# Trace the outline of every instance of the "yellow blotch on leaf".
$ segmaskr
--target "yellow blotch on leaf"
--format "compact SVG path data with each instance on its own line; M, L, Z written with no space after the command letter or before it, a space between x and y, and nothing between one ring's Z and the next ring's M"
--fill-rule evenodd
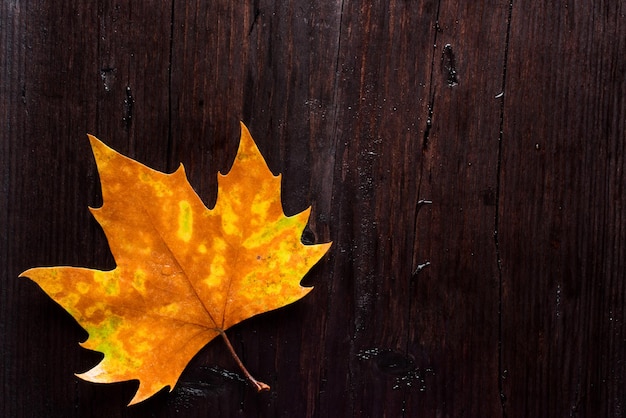
M167 184L162 181L157 180L153 177L151 172L145 172L139 174L139 179L144 183L151 187L156 197L160 197L171 196L173 195L173 191L169 188Z
M119 285L119 273L115 271L107 272L95 270L93 274L93 278L95 282L100 284L108 296L109 295L118 295L120 290Z
M193 214L189 202L184 200L179 202L178 229L177 234L179 238L185 242L189 242L191 240L193 232Z
M221 217L222 222L221 222L223 230L227 235L240 235L241 231L238 225L239 219L238 215L231 211L228 210L223 213Z
M279 283L272 283L267 285L266 290L268 294L272 294L277 295L281 293L282 287Z
M88 292L90 288L90 286L88 283L84 282L80 282L76 284L76 289L77 289L79 293L84 294Z
M132 284L135 289L143 293L147 289L145 288L145 284L147 277L147 276L145 271L141 269L137 269L134 273L133 275L133 279Z
M220 255L215 255L212 260L210 266L210 274L208 277L208 281L204 281L208 286L213 287L217 286L222 283L222 281L226 275L226 258Z
M161 307L157 312L161 315L169 317L172 316L172 317L177 315L176 314L180 312L181 308L180 304L175 303L171 303L169 304Z

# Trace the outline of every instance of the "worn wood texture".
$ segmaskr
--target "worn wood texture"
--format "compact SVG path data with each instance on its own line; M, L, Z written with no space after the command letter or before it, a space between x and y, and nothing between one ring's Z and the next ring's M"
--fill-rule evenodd
M432 417L622 416L626 404L626 338L625 321L626 217L624 144L626 137L626 6L624 1L429 1L313 2L302 0L111 2L4 1L0 6L0 168L1 176L0 225L0 415L8 417L142 417L146 416L285 417ZM100 355L78 347L87 334L33 283L16 276L32 266L71 265L106 269L114 266L104 235L86 208L102 204L97 174L85 134L91 132L118 150L158 170L171 171L183 161L191 183L209 206L216 200L216 173L228 169L236 151L239 119L247 124L274 172L283 174L283 204L288 214L313 206L305 241L334 241L333 249L304 280L317 289L292 306L245 321L227 332L251 371L272 386L272 392L258 395L244 383L221 341L212 342L197 355L170 394L165 391L135 407L126 408L137 384L92 385L73 376L94 366Z

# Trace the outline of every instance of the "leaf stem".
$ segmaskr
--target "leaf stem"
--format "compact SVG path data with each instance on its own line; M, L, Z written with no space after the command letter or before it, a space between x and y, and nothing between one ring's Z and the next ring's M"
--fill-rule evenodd
M252 385L256 388L257 392L268 391L270 390L270 386L262 382L255 379L246 368L241 360L236 353L230 341L224 331L220 331L220 335L221 335L229 351L246 378Z

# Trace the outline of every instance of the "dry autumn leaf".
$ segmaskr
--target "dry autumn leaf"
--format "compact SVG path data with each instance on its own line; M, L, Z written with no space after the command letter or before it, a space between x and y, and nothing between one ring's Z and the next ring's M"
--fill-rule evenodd
M327 251L331 244L303 245L300 236L308 220L310 208L289 218L283 214L280 196L280 176L273 176L245 126L241 124L242 133L237 155L229 173L218 177L218 196L214 209L207 209L189 184L182 166L171 175L158 172L116 152L94 137L90 138L102 185L103 206L91 211L104 230L117 266L111 271L72 267L33 268L20 274L33 280L53 299L69 312L90 335L82 347L104 353L104 359L92 369L78 376L88 381L106 383L138 379L140 385L130 404L140 402L167 386L172 389L191 358L208 342L220 335L248 378L260 390L270 388L249 375L237 357L224 332L228 328L252 316L285 306L303 297L312 289L300 286L299 281Z

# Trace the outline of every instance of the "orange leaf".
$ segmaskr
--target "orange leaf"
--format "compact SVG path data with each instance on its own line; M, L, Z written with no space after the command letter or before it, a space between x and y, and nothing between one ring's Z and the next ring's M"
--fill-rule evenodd
M242 133L238 152L230 172L218 178L218 197L214 209L207 209L187 181L182 164L174 174L165 174L151 169L112 150L93 136L89 136L102 183L103 207L91 211L104 230L118 267L110 271L71 267L33 268L20 274L33 280L52 298L70 313L90 336L81 346L104 353L104 359L92 369L77 376L89 381L106 383L138 379L141 384L130 404L140 402L167 386L171 389L190 360L203 346L230 327L252 316L287 305L303 297L312 289L300 286L299 281L327 251L331 244L303 245L300 236L308 220L310 209L291 217L284 216L280 198L280 176L273 176L245 126L241 124Z

